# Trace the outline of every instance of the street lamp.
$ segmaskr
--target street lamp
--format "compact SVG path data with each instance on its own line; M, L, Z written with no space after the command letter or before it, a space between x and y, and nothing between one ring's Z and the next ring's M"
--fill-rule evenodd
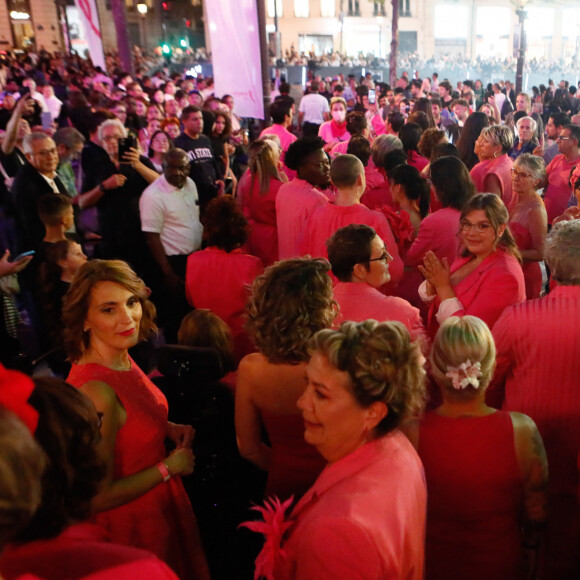
M382 16L375 17L379 27L379 59L383 58L382 57L382 30L383 20L384 20Z
M523 72L525 59L526 45L526 39L524 25L525 21L527 18L527 12L525 9L528 0L518 0L514 3L517 5L516 14L518 17L518 24L520 33L519 40L516 76L516 94L522 93L523 81Z
M137 10L142 17L146 17L145 16L148 12L148 7L146 3L138 3L136 6Z
M148 12L148 5L143 2L139 2L136 6L137 11L140 15L139 22L139 29L141 42L142 46L146 48L145 20L145 18Z

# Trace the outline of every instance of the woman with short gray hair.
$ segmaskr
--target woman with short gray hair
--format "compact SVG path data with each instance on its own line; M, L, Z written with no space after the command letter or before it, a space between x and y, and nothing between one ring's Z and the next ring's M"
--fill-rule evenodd
M516 240L523 262L522 267L525 279L527 299L539 298L542 286L542 275L539 263L544 259L545 244L547 232L547 213L543 202L536 190L545 177L545 164L542 158L525 152L517 158L511 171L512 177L512 190L519 199L510 216L509 226Z

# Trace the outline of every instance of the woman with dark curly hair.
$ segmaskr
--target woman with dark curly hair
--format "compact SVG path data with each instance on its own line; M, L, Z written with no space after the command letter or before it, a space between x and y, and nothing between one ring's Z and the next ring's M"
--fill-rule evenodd
M260 259L247 253L242 249L249 237L249 224L235 200L230 196L221 196L208 203L202 222L204 226L204 239L207 245L206 249L192 253L188 258L185 285L186 298L192 307L209 309L221 318L231 328L234 338L237 361L254 349L244 329L246 303L249 297L249 289L255 278L263 272L263 265Z
M268 473L265 496L276 495L283 501L293 495L297 499L310 487L324 466L324 460L315 450L304 442L302 420L296 404L305 389L304 374L309 356L307 342L317 331L329 327L334 319L336 306L333 297L329 263L323 259L296 258L279 262L267 268L264 274L256 279L248 306L248 330L259 351L244 357L239 366L236 393L235 423L240 454ZM262 438L263 427L267 432L270 444L266 444Z
M421 413L424 399L424 359L417 343L412 342L406 328L399 322L381 322L369 320L360 323L346 322L337 330L320 330L311 341L312 355L307 367L298 406L302 413L305 440L316 448L329 464L294 508L286 523L278 524L286 533L275 538L276 529L269 525L264 551L256 561L258 574L271 578L290 580L311 579L325 580L342 578L422 580L423 576L426 492L423 470L420 459L409 441L398 428L403 422ZM247 526L254 529L261 524L251 522Z
M127 577L143 577L168 580L176 577L169 568L149 552L139 549L110 542L105 531L101 527L86 521L91 514L91 503L98 493L106 471L106 466L99 453L100 436L99 427L101 419L90 400L77 389L61 380L53 378L37 378L33 381L22 374L0 369L0 402L16 413L27 425L44 454L20 443L19 448L29 453L28 462L34 460L36 465L27 465L22 457L20 478L33 468L37 478L36 483L40 488L40 502L26 526L21 527L0 558L0 573L5 580L12 580L29 574L51 580L74 580L122 566ZM17 512L29 493L27 482L21 482L20 492L11 505L12 512ZM2 453L6 453L6 446L10 445L3 433L2 411L0 411L0 437ZM2 463L2 488L9 483L10 477ZM11 435L22 440L29 434L16 431ZM13 384L6 384L17 382L19 393L15 394Z
M120 261L94 260L84 265L77 273L65 298L63 314L65 348L73 365L68 381L91 399L97 411L102 414L100 453L106 465L105 478L92 504L95 521L108 531L113 541L150 550L165 560L181 578L210 578L194 514L179 476L192 474L194 462L191 446L194 434L192 426L169 423L167 400L130 357L128 350L155 330L155 308L148 299L149 291L127 264ZM165 445L166 437L175 445L174 451L167 455Z
M297 171L297 177L288 183L281 185L276 198L277 226L279 255L280 259L295 257L300 255L300 240L304 232L308 218L314 209L328 202L328 197L320 190L330 185L330 159L323 149L325 142L319 137L302 137L289 146L284 159L285 165L290 169Z

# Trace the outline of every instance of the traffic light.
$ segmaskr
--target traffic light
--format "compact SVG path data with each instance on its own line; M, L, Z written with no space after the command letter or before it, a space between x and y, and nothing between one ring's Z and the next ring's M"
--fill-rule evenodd
M172 52L171 49L170 45L167 43L163 43L161 47L163 55L169 56L171 53Z
M185 38L181 38L180 41L180 46L183 48L187 48L187 42Z

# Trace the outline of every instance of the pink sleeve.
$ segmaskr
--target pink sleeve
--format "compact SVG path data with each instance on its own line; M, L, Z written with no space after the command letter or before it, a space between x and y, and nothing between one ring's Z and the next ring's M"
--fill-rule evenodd
M301 545L298 547L295 578L302 580L335 580L340 578L352 580L364 580L381 577L382 569L380 559L373 541L367 532L354 523L346 519L326 518L319 518L306 527L302 536Z
M390 282L383 287L383 290L387 289L385 293L392 294L398 283L402 278L404 269L403 262L399 254L398 248L394 236L385 216L377 212L378 217L376 231L379 236L384 242L390 255L393 257L393 261L389 265L389 270L391 277Z
M499 267L489 272L489 274L481 283L473 300L462 310L453 313L457 316L470 315L481 318L491 329L506 307L521 302L521 288L517 278L511 271ZM462 295L456 297L463 303Z
M405 265L410 266L423 265L423 258L426 252L434 248L433 240L435 232L431 225L432 220L425 219L421 223L417 237L405 255Z

